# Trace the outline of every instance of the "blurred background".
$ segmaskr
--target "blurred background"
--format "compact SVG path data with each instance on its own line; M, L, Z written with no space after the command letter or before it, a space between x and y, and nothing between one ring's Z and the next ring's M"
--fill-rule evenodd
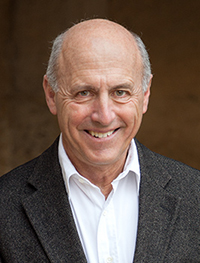
M163 1L157 0L53 0L1 0L0 5L0 86L0 175L38 155L48 147L59 134L56 118L50 114L46 105L42 87L42 81L50 52L51 42L56 36L70 26L82 19L97 17L111 19L125 26L141 36L145 43L150 56L154 76L152 85L149 109L144 117L142 125L137 137L141 142L152 150L185 163L194 167L200 169L200 38L200 0L167 0Z

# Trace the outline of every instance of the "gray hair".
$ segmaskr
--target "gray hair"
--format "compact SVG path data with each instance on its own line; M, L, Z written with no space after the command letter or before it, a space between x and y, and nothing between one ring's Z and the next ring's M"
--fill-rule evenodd
M54 92L56 92L59 90L58 83L58 74L59 66L58 59L61 52L64 39L66 31L57 36L55 40L53 42L52 48L50 56L48 63L48 67L47 68L46 73L48 81Z
M46 73L48 81L55 93L59 90L58 83L58 74L59 66L58 59L61 52L64 39L65 36L67 31L65 31L65 32L57 36L55 40L54 39L53 44L50 56ZM140 37L136 34L130 31L130 32L134 38L138 47L142 60L143 64L142 83L142 87L144 93L147 90L148 86L151 76L151 66L148 53L143 42Z
M140 37L136 34L130 31L130 32L133 36L135 40L141 56L143 65L142 81L142 85L143 91L144 93L147 89L149 84L149 82L151 78L151 66L149 56L145 46L143 42Z

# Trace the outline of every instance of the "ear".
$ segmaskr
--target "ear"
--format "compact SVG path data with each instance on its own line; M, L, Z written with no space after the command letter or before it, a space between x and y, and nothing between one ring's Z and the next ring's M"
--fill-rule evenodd
M152 81L153 76L152 74L149 82L148 87L144 94L143 105L143 114L147 111L148 107L149 100L150 94L150 89Z
M55 93L49 83L46 74L43 79L43 87L45 94L47 104L50 111L53 115L56 115L57 114L57 110L55 100Z

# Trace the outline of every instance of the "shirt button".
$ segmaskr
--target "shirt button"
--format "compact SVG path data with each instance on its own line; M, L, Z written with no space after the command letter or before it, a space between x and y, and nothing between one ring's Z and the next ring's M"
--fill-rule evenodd
M107 215L107 211L104 211L103 214L103 216L106 216Z
M113 262L113 258L112 257L108 257L107 259L107 263L109 263Z
M86 182L81 178L78 179L81 184L84 184Z

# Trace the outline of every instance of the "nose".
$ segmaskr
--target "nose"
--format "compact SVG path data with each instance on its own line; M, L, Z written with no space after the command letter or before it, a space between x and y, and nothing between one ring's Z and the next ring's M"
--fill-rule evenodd
M91 117L93 122L96 122L102 125L103 126L108 126L112 123L115 118L115 114L113 102L111 98L109 98L109 95L105 93L103 94L99 94L99 95L95 100L94 102L92 115Z

